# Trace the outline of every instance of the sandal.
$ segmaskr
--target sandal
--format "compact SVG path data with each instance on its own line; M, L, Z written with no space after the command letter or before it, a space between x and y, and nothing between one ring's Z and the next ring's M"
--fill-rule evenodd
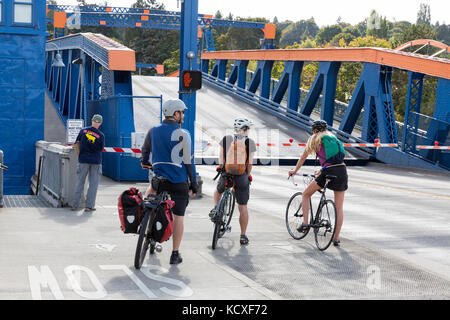
M304 224L302 223L297 230L298 232L305 233L309 230L309 228L308 224Z
M240 238L240 244L243 245L247 245L249 242L249 240L246 235L241 235Z
M340 244L340 240L336 239L338 240L333 240L333 245L335 246L339 246Z

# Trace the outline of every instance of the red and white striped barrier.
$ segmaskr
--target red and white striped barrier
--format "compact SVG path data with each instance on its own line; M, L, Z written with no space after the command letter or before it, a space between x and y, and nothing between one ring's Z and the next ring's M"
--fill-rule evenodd
M119 148L109 147L105 147L103 150L103 152L116 153L133 153L140 154L143 152L139 149L129 148Z
M439 146L439 142L437 141L435 141L433 146L422 145L416 146L416 149L421 150L427 149L430 150L450 150L450 146Z
M393 144L389 143L385 144L381 143L343 143L344 148L345 147L394 147L394 148L398 147L398 144ZM282 143L278 145L274 143L256 143L256 146L259 147L265 146L270 147L274 147L278 146L283 147L306 147L306 143ZM213 146L212 142L207 144L208 147Z
M437 150L450 150L450 146L417 146L416 148L420 150L426 149Z

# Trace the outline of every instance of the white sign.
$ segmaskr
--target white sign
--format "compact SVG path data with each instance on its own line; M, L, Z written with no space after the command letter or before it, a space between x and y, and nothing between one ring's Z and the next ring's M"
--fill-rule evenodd
M145 138L147 134L146 132L132 132L131 135L132 140L131 147L131 148L136 149L142 149L142 145L144 144ZM132 154L132 157L139 158L141 157L141 154Z
M79 132L84 126L84 120L82 119L68 119L67 122L67 134L66 141L67 139L67 144L71 144L75 143L77 137Z

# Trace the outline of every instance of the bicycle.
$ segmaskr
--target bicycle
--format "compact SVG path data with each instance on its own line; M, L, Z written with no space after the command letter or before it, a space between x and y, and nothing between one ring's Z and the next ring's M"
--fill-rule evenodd
M162 192L158 190L156 195L154 194L149 194L147 198L144 199L141 205L144 212L144 216L140 224L138 233L139 235L135 254L134 265L136 269L140 269L142 265L146 255L147 251L150 247L149 253L152 255L155 251L159 253L162 251L162 246L156 243L156 241L152 239L152 231L156 214L156 208L164 201L168 200L169 196L166 191ZM160 179L160 183L164 180Z
M309 232L311 228L314 230L314 235L317 248L322 251L326 250L330 245L336 232L337 212L334 201L326 198L326 191L328 183L337 177L332 175L326 175L326 182L323 190L319 190L321 197L315 216L313 215L313 211L311 199L310 200L310 223L306 226L307 228L302 233L298 229L302 223L303 218L302 205L302 192L295 193L290 199L287 205L285 218L287 230L292 237L297 240L303 239ZM316 176L308 174L303 174L305 184L308 185ZM292 175L292 183L296 186L294 179Z
M214 224L214 230L212 242L212 249L214 250L216 247L218 239L222 237L227 232L231 232L231 227L230 225L235 206L234 184L232 175L227 174L223 173L225 172L223 169L218 171L218 173L213 180L215 181L219 176L223 174L226 180L225 185L226 189L222 195L219 203L217 207L217 211L211 219Z

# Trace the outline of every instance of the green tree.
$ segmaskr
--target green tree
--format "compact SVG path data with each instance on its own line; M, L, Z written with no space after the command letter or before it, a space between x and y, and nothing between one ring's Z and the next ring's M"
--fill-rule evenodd
M420 8L418 13L417 16L417 20L416 24L419 25L424 25L431 26L431 18L430 5L425 4L421 3L423 4L420 4Z
M307 20L301 20L295 23L289 24L286 28L282 29L282 32L280 40L280 46L285 47L293 44L296 42L298 43L305 39L305 36L313 38L318 34L319 28L315 22L313 17Z
M125 29L124 38L124 44L136 51L136 62L152 64L161 64L167 59L171 57L171 53L178 49L179 49L180 36L178 30L167 30L141 29L134 28L132 29ZM147 8L160 10L164 10L164 5L159 3L155 0L138 0L131 6L135 8ZM147 70L143 70L143 74L148 74L152 71Z
M345 46L349 43L356 38L353 34L349 33L342 32L333 37L329 44L332 46L339 47Z
M171 51L170 57L163 62L165 74L169 74L179 69L180 59L179 61L180 55L180 51L179 49L172 52Z
M374 10L373 9L369 18L368 18L366 35L384 39L388 39L389 29L389 24L386 17L383 17L380 15Z
M321 28L315 38L316 43L319 45L324 45L332 40L334 36L335 36L343 31L343 29L340 25L334 24L336 25L326 26Z
M446 45L450 45L450 25L443 24L436 27L436 39L446 44Z

